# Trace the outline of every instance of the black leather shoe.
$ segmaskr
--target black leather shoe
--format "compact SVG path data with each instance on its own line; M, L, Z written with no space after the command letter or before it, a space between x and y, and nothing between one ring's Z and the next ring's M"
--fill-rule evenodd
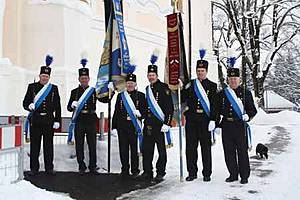
M163 181L164 180L163 176L164 177L163 175L159 174L158 173L154 179L155 182L158 183Z
M210 182L211 180L212 179L208 176L204 176L203 179L204 182Z
M47 170L46 173L47 175L54 176L56 175L56 172L53 170Z
M28 176L33 177L38 175L38 171L32 171L34 170L28 172Z
M153 176L154 175L150 174L143 172L145 173L141 173L143 174L137 177L137 178L142 181L149 181L153 179Z
M132 179L137 179L139 176L139 172L135 172L137 173L133 173L130 177Z
M82 168L84 169L79 169L79 173L78 171L79 175L84 175L86 171L86 169Z
M122 179L128 179L129 177L129 173L127 172L121 172L120 175Z
M99 175L101 173L98 172L98 168L92 168L94 169L90 169L89 172L94 175Z
M241 179L240 183L243 184L247 184L248 183L248 179Z
M190 176L186 177L186 181L188 181L189 182L195 180L193 179L197 179L197 176L195 175L188 175Z
M238 180L238 178L237 177L229 176L230 177L226 178L225 182L233 182Z

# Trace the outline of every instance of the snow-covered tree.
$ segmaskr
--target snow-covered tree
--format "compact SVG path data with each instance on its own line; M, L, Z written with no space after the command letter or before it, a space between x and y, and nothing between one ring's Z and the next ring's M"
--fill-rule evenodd
M293 103L300 104L300 45L290 44L282 49L277 59L275 60L273 70L269 74L266 80L265 89L272 90L278 94L279 94Z
M235 56L239 58L243 69L243 79L246 81L247 69L250 73L253 87L256 97L261 98L263 97L263 85L265 80L281 50L288 44L296 39L295 38L300 32L300 0L220 0L213 3L214 7L214 29L217 33L214 38L215 49L218 49L219 58L225 57L230 53L219 50L223 48L233 49L236 55ZM227 17L215 17L219 15L220 16L224 15ZM222 59L219 60L222 66ZM223 11L223 15L219 13Z

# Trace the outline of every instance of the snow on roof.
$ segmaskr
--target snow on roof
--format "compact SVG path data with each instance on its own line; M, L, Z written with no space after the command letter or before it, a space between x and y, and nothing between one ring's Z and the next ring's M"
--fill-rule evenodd
M269 90L264 92L265 106L267 108L289 108L296 107L296 105L283 97L271 90Z
M289 111L287 110L276 113L271 114L267 114L263 109L259 108L256 116L251 120L250 124L255 125L284 125L299 124L300 120L300 113L293 111Z

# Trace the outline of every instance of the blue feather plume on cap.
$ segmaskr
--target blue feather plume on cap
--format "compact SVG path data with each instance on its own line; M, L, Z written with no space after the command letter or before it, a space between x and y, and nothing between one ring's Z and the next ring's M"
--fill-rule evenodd
M45 61L47 67L50 66L53 61L53 57L49 55L47 55Z
M134 72L136 69L136 65L132 64L129 64L127 71L128 71L128 75L129 74L135 73Z
M152 54L151 57L150 61L153 66L156 62L157 62L158 58L156 55Z
M135 69L136 71L136 65L128 63L130 64L127 65L129 66L123 69L124 71L122 72L126 74L130 74L134 73Z
M81 59L81 62L80 62L83 67L85 67L88 61L86 58Z
M158 49L154 49L153 53L152 53L150 61L153 66L157 61L160 53Z
M200 48L199 53L201 60L205 57L206 53L206 49L201 49Z
M236 62L236 57L229 57L227 61L230 68L234 68L234 66Z

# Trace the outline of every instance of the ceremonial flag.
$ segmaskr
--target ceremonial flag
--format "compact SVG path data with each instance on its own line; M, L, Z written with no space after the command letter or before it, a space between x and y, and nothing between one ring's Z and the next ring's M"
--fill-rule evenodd
M130 73L129 52L123 21L123 13L122 9L121 0L112 0L112 7L107 24L106 33L100 64L98 72L96 87L96 91L98 96L102 98L108 97L108 90L107 86L111 79L114 83L115 88L119 91L124 89L125 85L125 78L128 73ZM106 2L105 7L107 9L111 9L111 3ZM106 10L106 18L107 18L109 12Z

